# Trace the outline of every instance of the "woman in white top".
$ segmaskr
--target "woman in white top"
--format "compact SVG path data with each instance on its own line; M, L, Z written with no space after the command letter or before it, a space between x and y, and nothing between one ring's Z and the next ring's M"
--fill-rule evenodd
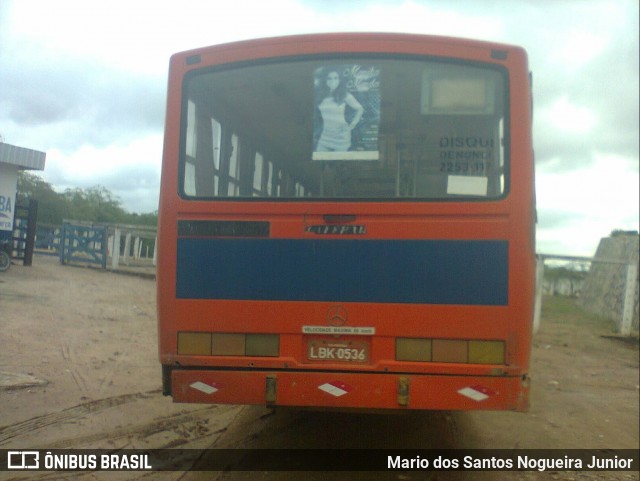
M326 76L321 88L321 93L317 97L320 101L318 106L323 122L323 128L315 150L319 152L326 152L335 151L339 152L348 151L351 146L351 132L357 125L362 117L364 109L355 97L349 93L337 70L330 69L326 71ZM354 110L354 115L348 123L345 116L346 106Z

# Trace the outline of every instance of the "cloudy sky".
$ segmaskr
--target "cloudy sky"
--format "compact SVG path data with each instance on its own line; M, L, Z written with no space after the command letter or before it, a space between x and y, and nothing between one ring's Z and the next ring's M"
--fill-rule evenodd
M124 207L131 212L149 212L157 210L168 60L173 52L247 38L304 33L340 31L392 31L466 37L521 45L528 50L534 78L535 125L534 131L537 171L538 223L538 252L592 256L600 239L614 229L638 230L639 180L639 45L637 0L396 0L187 0L168 2L153 0L95 2L84 0L0 0L0 134L6 143L47 152L46 169L41 175L59 191L72 187L105 186L122 200Z

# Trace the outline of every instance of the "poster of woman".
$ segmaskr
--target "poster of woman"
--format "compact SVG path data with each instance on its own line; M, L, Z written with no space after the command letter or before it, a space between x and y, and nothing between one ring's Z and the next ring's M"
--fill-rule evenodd
M379 159L378 134L380 118L380 68L376 66L355 64L342 64L340 65L329 65L316 69L314 73L315 101L313 160L375 160Z

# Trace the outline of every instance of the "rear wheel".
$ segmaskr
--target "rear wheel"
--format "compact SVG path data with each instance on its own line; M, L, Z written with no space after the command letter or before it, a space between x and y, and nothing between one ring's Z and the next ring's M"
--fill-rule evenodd
M4 250L0 249L0 272L3 272L8 270L11 264L11 260L10 257Z

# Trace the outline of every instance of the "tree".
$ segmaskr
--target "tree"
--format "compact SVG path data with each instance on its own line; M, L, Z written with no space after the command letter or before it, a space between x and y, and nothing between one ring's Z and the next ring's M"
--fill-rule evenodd
M61 224L63 219L68 216L68 207L63 197L53 190L52 186L36 175L26 171L21 171L18 176L17 189L17 203L27 204L29 198L39 201L38 220L41 223L57 225Z
M615 229L611 232L610 237L630 236L634 236L632 235L638 236L639 232L636 230L631 230Z
M86 220L96 222L114 223L123 222L127 215L126 211L122 208L120 200L112 194L109 190L102 186L96 186L86 189L77 188L66 190L63 195L67 202L70 208L69 215L71 219L78 220Z
M62 193L57 193L51 185L38 176L29 172L21 171L18 177L18 202L25 204L30 198L39 201L38 212L38 223L61 225L64 219L106 223L116 223L138 225L157 225L157 212L144 214L129 213L124 210L120 199L103 186L98 185L85 189L79 188L67 189Z

